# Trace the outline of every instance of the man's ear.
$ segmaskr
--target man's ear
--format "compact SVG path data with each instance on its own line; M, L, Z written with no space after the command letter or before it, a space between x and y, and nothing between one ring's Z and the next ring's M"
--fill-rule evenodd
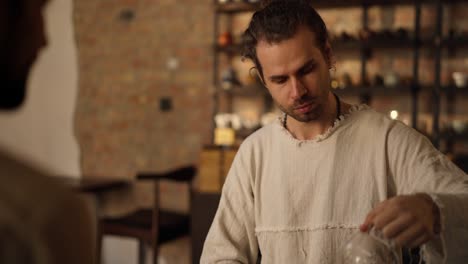
M266 87L265 81L263 80L262 76L259 71L257 67L253 67L251 68L250 68L249 72L250 76L254 77L253 76L254 74L256 75L262 84Z
M260 73L257 69L256 72L258 76L258 77L263 85L266 87L266 84L263 78L262 74L260 74Z

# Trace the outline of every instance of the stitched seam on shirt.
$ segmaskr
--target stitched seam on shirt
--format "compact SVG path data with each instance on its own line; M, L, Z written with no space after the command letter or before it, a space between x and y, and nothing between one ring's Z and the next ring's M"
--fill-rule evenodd
M332 224L334 225L327 224L329 225L326 225L315 227L271 227L255 228L255 233L270 232L292 232L311 231L316 231L334 229L358 229L359 227L355 225L339 224Z

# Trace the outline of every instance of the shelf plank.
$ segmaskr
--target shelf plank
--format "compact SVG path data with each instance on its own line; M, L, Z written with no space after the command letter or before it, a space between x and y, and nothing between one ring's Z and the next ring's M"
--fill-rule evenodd
M442 3L449 4L463 3L467 1L465 0L443 0ZM433 1L428 1L431 2L435 2Z
M412 90L411 86L407 85L401 85L393 87L383 86L354 86L343 89L333 89L332 91L340 95L345 95L349 96L367 94L380 96L385 95L395 96L402 95L406 95L411 94ZM268 90L260 84L254 84L250 85L237 86L229 90L218 89L224 93L241 96L260 95L268 95ZM432 88L431 86L421 86L419 92L430 92ZM468 89L462 89L467 91L466 92L468 95Z
M462 134L457 133L453 132L443 132L445 133L441 133L439 137L440 140L444 140L459 141L468 142L468 133L466 132Z
M314 8L340 8L357 6L368 5L382 5L401 4L405 4L412 5L406 0L380 0L376 1L350 0L346 1L338 0L331 0L325 1L317 1L313 3ZM215 8L217 12L222 13L234 13L253 12L260 9L261 7L259 3L233 2L228 2L221 4L216 4Z
M411 86L405 85L407 86L386 87L388 86L356 86L350 87L343 89L333 89L332 91L339 95L352 96L356 96L364 94L376 95L377 96L388 95L390 96L407 95L411 93ZM268 90L260 84L255 84L249 85L235 87L229 90L218 89L228 94L239 96L264 95L268 95ZM420 88L420 92L431 92L431 87L425 86Z
M352 39L354 40L332 40L331 45L333 49L350 51L351 50L360 51L361 47L362 47L362 43L361 41L357 39Z
M414 47L415 40L411 39L374 39L364 42L356 39L354 40L332 40L332 45L333 49L350 51L354 50L359 51L364 47L372 49L402 49L400 48L410 49ZM226 53L232 55L240 54L241 50L241 45L237 43L226 46L215 45L214 48L215 52ZM428 46L432 45L433 41L428 39L421 41L421 46ZM466 44L468 45L468 41Z
M446 86L442 86L440 90L442 94L443 93L449 95L461 95L463 96L468 95L468 86L466 87L460 88L456 87L453 85L448 85Z
M392 39L378 38L374 38L366 41L362 41L358 39L348 40L336 40L332 41L332 47L340 49L355 49L359 50L361 48L368 48L372 49L375 48L392 49L411 48L415 46L415 41L417 40L411 39Z
M371 39L362 43L364 45L369 48L393 49L396 48L398 49L403 48L410 48L414 47L415 43L415 40L411 39L382 39L384 38L379 39L375 38L377 39Z
M339 95L346 95L350 96L355 95L369 94L374 95L407 95L412 92L411 91L411 86L403 85L392 87L385 86L381 85L383 86L355 86L343 89L334 89L333 91L337 93Z
M344 8L364 6L376 6L399 5L412 5L417 2L424 3L435 3L435 0L415 0L411 1L407 0L349 0L345 1L341 0L320 0L313 3L314 8ZM230 2L224 3L215 3L215 8L216 12L221 13L234 13L253 12L260 9L261 7L259 3L237 2ZM443 3L449 4L460 3L464 0L444 0Z
M267 89L260 84L253 84L251 85L246 85L233 87L233 88L229 90L225 90L220 88L219 90L226 94L232 95L235 96L264 96L269 94Z
M324 0L320 1L317 1L312 4L316 8L341 8L361 6L376 6L397 5L410 5L414 4L414 1L402 0L350 0L346 1L338 0ZM420 1L423 2L427 2L430 0L425 0L427 1Z
M468 37L462 37L464 38L454 39L450 39L448 38L443 41L442 44L443 47L452 48L464 48L468 47Z

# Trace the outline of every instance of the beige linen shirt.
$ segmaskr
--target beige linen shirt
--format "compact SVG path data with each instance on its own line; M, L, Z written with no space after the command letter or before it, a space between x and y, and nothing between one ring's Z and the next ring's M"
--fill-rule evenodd
M343 246L363 222L366 215L376 204L393 196L423 192L430 194L441 210L442 234L422 247L422 253L427 264L452 263L467 263L468 251L464 247L468 241L468 176L433 147L429 140L411 128L398 121L392 120L364 105L353 106L347 115L340 117L328 131L312 140L304 141L297 140L283 127L279 119L257 131L243 142L230 170L222 192L220 204L204 245L201 263L256 263L261 253L261 263L342 263Z

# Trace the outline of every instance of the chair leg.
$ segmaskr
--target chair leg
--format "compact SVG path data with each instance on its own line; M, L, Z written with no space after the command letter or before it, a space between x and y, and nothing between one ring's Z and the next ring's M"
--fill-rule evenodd
M158 264L158 249L157 245L154 245L153 243L153 263L151 264Z
M141 264L145 264L146 260L146 245L144 240L139 240L139 246L138 259L138 263Z
M153 256L153 263L151 264L158 264L159 246L158 239L153 239L151 243L152 250Z
M96 263L101 264L102 262L102 247L103 239L103 235L98 229L98 232L96 244L97 244L96 251Z

